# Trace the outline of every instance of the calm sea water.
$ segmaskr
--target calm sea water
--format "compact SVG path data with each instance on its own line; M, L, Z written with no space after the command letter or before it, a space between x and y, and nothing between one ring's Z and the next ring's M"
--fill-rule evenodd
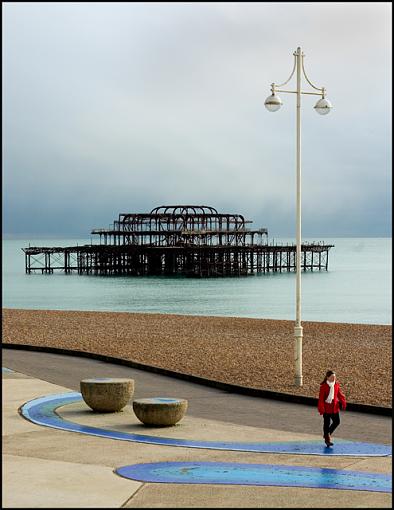
M3 240L3 307L9 308L138 312L250 317L295 320L295 273L287 273L240 277L197 279L177 277L110 277L67 275L60 273L49 275L34 274L26 275L24 271L24 254L20 248L30 245L35 246L64 246L90 244L90 240L77 239L41 240ZM382 324L391 324L391 238L338 238L323 240L336 246L329 253L329 271L302 273L302 319L313 321ZM292 242L288 239L275 239L275 242Z

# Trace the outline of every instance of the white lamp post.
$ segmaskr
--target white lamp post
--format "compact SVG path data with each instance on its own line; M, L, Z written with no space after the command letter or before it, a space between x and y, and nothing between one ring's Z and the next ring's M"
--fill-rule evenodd
M271 84L271 90L272 94L266 99L265 104L266 108L270 111L278 111L282 104L281 99L277 96L276 92L292 93L297 94L296 109L296 135L297 139L296 146L296 234L296 318L294 331L295 341L295 386L302 386L303 382L302 367L302 347L303 329L301 325L301 94L321 96L314 107L317 112L322 115L329 113L332 107L331 103L325 98L325 88L319 88L313 85L305 73L303 60L304 56L299 46L294 53L294 66L291 74L287 81L279 85ZM296 91L285 90L279 89L290 81L296 70L297 86ZM311 92L301 91L301 71L311 87L319 92Z

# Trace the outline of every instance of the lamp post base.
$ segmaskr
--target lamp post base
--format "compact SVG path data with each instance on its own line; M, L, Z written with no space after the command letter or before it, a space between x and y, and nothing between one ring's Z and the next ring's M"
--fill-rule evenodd
M302 350L303 330L302 326L295 326L294 330L295 342L295 385L299 387L303 386L302 363Z
M300 376L295 376L294 382L296 387L302 387L303 385L303 377L302 375Z

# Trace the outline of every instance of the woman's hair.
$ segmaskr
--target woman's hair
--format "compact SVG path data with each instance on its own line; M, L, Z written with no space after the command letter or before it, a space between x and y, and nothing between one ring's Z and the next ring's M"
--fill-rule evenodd
M324 379L321 384L324 384L331 375L335 375L335 372L331 370L327 371L327 372Z

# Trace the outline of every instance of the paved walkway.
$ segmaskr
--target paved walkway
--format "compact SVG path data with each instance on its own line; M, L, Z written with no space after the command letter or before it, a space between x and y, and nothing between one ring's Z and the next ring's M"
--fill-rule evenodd
M84 378L93 377L128 377L138 380L135 390L135 398L155 397L158 393L186 398L189 400L188 415L230 422L235 424L271 428L283 431L317 434L322 430L322 420L315 407L310 406L241 395L141 370L81 357L29 351L22 351L3 348L3 365L10 368L79 392L79 381ZM391 417L346 411L341 414L342 422L336 434L340 438L356 441L383 443L392 443L392 421Z
M136 383L135 397L165 395L187 397L190 403L189 413L179 426L165 431L164 435L186 433L192 437L197 435L209 438L219 434L223 439L238 437L242 434L252 440L254 436L263 439L290 440L321 436L319 415L315 426L315 408L230 394L225 392L133 369L86 359L40 353L4 350L3 365L23 373L3 373L3 506L15 508L29 507L80 508L116 507L135 508L176 507L247 507L321 508L321 501L330 501L330 507L391 507L391 494L370 492L289 487L263 487L239 485L180 485L168 483L144 483L122 478L113 473L114 468L148 462L228 462L320 467L389 473L391 469L391 458L383 457L373 458L329 457L208 450L131 443L41 427L28 422L18 415L17 410L23 403L36 397L78 389L80 379L88 377L133 377ZM355 424L360 418L372 428L374 422L379 425L381 442L388 442L391 418L367 416L356 413L343 413L343 423L338 437L349 439L360 439L343 435L347 420L353 418ZM65 407L59 411L65 418L87 423L91 420L101 421L101 415L90 416L75 404L74 409ZM302 430L296 430L291 422L298 415L304 423ZM380 442L371 431L362 436L364 441ZM274 426L276 411L279 427ZM128 421L127 413L121 415Z

